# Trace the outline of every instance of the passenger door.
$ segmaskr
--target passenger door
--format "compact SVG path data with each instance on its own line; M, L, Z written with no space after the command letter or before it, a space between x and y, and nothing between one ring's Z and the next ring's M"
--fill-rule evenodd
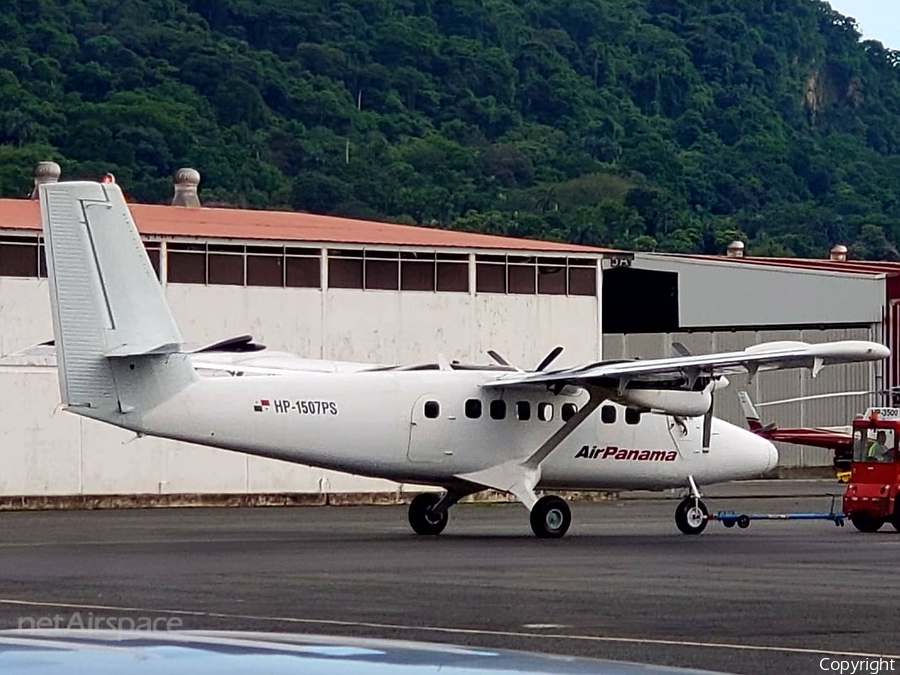
M457 429L454 423L457 419L455 410L444 400L433 394L425 394L417 400L411 412L408 451L408 457L410 461L426 463L439 463L448 461L453 458L456 442L455 433Z

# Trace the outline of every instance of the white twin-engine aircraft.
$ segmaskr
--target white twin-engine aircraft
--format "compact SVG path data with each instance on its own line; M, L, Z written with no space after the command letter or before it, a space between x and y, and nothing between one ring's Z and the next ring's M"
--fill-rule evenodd
M797 342L761 344L732 354L690 355L682 348L676 358L602 362L561 370L547 369L561 349L555 349L533 373L514 368L494 353L495 366L465 366L440 358L437 363L413 366L376 366L281 358L265 353L235 356L194 353L185 346L117 185L76 182L40 186L40 202L47 257L61 396L66 410L137 432L357 474L443 488L444 492L419 494L409 506L409 521L416 534L436 535L446 527L449 508L465 496L490 487L511 494L529 509L532 529L538 537L562 537L572 521L568 504L556 495L538 497L535 491L687 488L688 494L676 509L676 526L687 535L700 533L708 522L698 486L757 476L775 467L778 453L770 441L712 416L713 391L726 383L725 374L808 367L815 374L826 365L887 358L890 350L874 342L850 341L812 345ZM240 377L203 377L203 369L245 375Z

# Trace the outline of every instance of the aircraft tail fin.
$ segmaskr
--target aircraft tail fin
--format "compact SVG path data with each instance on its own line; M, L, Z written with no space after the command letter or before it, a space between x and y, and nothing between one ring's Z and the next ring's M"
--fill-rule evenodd
M196 378L188 360L173 357L182 339L119 187L113 184L66 182L40 186L40 202L51 295L51 304L58 363L61 398L64 405L84 415L105 419L159 402Z
M756 410L749 395L745 390L738 392L740 404L744 415L747 421L749 429L754 432L762 430L763 428L759 415Z

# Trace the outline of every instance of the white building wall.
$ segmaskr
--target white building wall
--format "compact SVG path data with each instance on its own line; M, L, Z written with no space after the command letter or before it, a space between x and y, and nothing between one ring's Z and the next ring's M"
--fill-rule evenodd
M318 358L395 363L434 361L439 351L448 358L487 363L486 349L495 349L513 361L533 367L558 343L567 348L557 363L563 365L601 358L599 299L588 297L343 290L330 290L169 284L166 291L185 341L210 341L248 333L271 348ZM49 495L324 492L396 491L396 484L155 438L134 439L134 434L57 410L59 395L55 368L0 364L0 495ZM53 338L47 280L0 278L0 357Z
M272 349L295 353L312 358L359 361L388 364L433 361L440 352L450 359L479 362L487 360L486 351L492 348L517 363L535 364L560 343L567 349L557 362L575 364L600 357L599 304L594 297L376 291L263 288L169 284L166 293L185 341L203 342L249 333Z
M53 336L47 280L7 277L0 277L0 356L15 352L40 342L51 340Z

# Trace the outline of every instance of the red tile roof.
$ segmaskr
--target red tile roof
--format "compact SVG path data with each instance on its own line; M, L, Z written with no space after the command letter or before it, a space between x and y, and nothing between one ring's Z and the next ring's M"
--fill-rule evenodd
M330 244L342 244L529 251L535 252L601 254L612 250L571 244L523 239L432 228L401 225L303 213L214 208L191 209L171 206L131 204L130 208L139 231L145 236L182 237L213 239L266 240ZM39 202L28 200L0 199L0 230L40 231Z

